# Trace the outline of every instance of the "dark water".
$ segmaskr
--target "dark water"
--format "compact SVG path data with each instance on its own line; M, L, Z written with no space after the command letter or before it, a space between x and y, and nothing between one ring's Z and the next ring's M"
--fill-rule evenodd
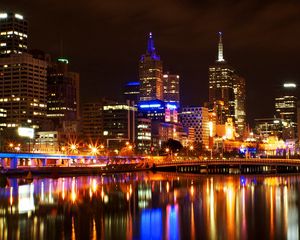
M33 183L20 185L18 179L9 179L9 187L0 189L0 239L171 239L299 239L299 210L300 176L213 176L187 175L167 173L134 173L103 176L71 177L54 179L48 178L34 179Z

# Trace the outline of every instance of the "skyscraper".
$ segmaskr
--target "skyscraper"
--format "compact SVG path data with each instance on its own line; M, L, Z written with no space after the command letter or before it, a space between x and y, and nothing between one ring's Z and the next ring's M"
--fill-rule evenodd
M215 64L209 67L209 105L210 109L214 109L218 108L219 110L217 113L217 124L225 124L228 117L234 118L234 91L233 87L234 75L234 69L228 65L223 56L223 51L222 34L223 33L219 32L218 55L217 60Z
M297 91L297 85L294 83L284 83L278 94L278 97L275 98L275 113L276 117L283 120L283 130L282 135L283 139L293 139L297 138Z
M47 117L53 121L56 130L60 129L65 130L68 128L76 131L77 127L77 122L79 119L79 84L80 78L78 73L69 71L69 61L64 58L59 58L56 62L51 64L48 69L47 86L48 84L48 96Z
M245 88L245 79L241 77L236 73L235 69L230 66L224 59L223 50L222 33L219 31L218 56L215 64L209 67L209 107L210 111L214 111L216 114L216 124L225 124L228 118L232 118L239 134L242 135L244 131L245 125L246 114L245 109L245 99L246 95Z
M140 100L143 101L154 100L158 99L159 100L163 100L163 69L162 62L159 55L157 55L154 44L153 34L150 32L148 40L147 48L147 52L141 58L139 64L139 77L141 85L140 86Z
M241 136L244 134L246 125L246 112L245 108L246 100L246 86L245 79L235 74L234 77L234 81L233 85L234 91L234 97L235 101L234 106L235 106L234 113L235 124L236 128L236 132Z
M166 73L166 74L163 75L164 95L164 101L170 103L175 104L178 108L180 104L179 81L180 79L179 75Z
M28 26L27 22L21 14L15 13L0 13L0 57L5 57L11 54L17 54L27 52L28 44Z
M0 58L0 107L7 111L7 128L13 128L21 126L26 126L36 128L40 128L42 121L45 119L47 107L47 64L45 61L33 58L30 54L25 53L23 54L14 54L8 57L4 57Z

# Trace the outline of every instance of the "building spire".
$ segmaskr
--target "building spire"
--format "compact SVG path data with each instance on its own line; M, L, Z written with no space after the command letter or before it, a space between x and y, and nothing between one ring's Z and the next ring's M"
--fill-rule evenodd
M147 53L151 54L155 53L154 40L152 34L152 32L150 32L149 35L147 47Z
M222 32L217 33L219 34L219 38L218 49L218 57L217 62L225 62L225 60L223 56L223 49L222 36Z

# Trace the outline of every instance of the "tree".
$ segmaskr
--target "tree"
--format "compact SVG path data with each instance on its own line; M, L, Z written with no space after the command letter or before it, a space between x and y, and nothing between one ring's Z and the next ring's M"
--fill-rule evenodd
M168 141L163 143L162 146L163 149L169 148L173 153L181 151L183 149L183 145L178 141L173 139L168 139Z

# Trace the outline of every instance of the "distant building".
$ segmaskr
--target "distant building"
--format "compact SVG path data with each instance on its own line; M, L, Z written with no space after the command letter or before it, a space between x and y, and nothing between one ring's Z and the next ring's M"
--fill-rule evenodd
M180 115L180 119L182 124L184 128L186 128L188 133L190 137L190 139L194 139L195 144L196 143L201 144L204 146L209 146L209 116L208 109L204 107L183 107L181 112Z
M19 54L24 53L28 51L28 23L21 14L15 13L0 13L0 57L7 57L13 54Z
M265 139L271 136L278 137L280 140L282 137L283 123L282 119L278 118L263 118L259 119L255 119L254 121L255 125L254 129L254 133L260 137L261 139Z
M246 86L245 79L235 74L234 77L233 90L234 88L234 97L235 101L234 108L235 106L234 112L234 116L236 131L239 135L241 138L244 135L246 127Z
M128 101L135 102L137 104L139 100L140 92L140 82L136 82L132 81L134 82L129 82L125 84L124 90L123 93L124 101L130 100Z
M138 105L138 113L139 117L152 119L150 120L154 121L167 122L172 122L177 123L178 121L178 116L177 107L176 105L159 100L153 100L151 101L140 101Z
M150 153L152 145L152 141L151 124L151 120L146 118L137 118L136 143L137 150L142 153Z
M4 57L0 58L0 108L7 110L7 118L6 124L8 128L15 128L21 126L25 126L39 129L46 117L47 105L47 64L45 61L33 58L30 54L22 53L24 54L13 54L8 57Z
M137 108L129 104L129 101L127 104L123 103L108 104L103 106L103 137L106 141L109 148L114 146L119 147L127 141L134 143L136 139L136 114Z
M57 62L51 63L48 69L47 84L48 88L47 107L47 118L52 120L55 128L51 130L57 130L59 129L64 130L68 129L76 132L78 127L79 113L79 84L80 78L78 73L72 72L68 69L69 65L69 61L64 58L59 58Z
M289 139L294 139L298 137L297 128L297 100L298 102L297 93L297 85L294 83L284 83L283 86L278 94L278 97L275 98L275 113L276 117L282 120L283 120L283 136L282 136L284 140Z
M180 94L179 90L180 85L179 83L180 79L179 75L166 73L168 74L166 74L163 75L164 91L164 101L170 103L175 104L178 108L180 105Z
M153 37L151 32L148 39L147 52L142 56L139 63L139 77L141 85L140 86L140 101L144 101L159 99L157 100L163 100L163 69L162 62L156 52Z
M82 107L82 116L81 120L82 126L81 124L82 129L83 137L88 140L95 141L95 142L103 140L103 101L99 102L94 102L84 103Z

